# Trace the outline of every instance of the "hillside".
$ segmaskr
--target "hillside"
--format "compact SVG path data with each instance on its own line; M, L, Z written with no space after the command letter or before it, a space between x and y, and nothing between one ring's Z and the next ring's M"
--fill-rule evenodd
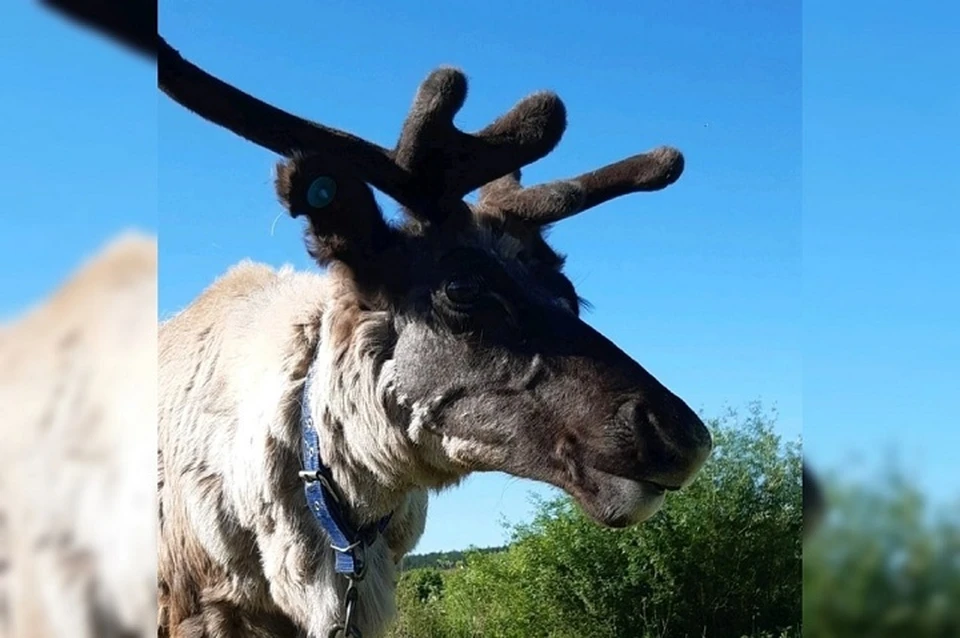
M462 551L433 552L429 553L408 555L403 562L402 571L409 571L415 569L426 568L430 567L440 569L450 569L463 560L466 554L473 552L484 554L489 554L502 552L506 550L506 547L491 547L489 548L472 548L468 550Z

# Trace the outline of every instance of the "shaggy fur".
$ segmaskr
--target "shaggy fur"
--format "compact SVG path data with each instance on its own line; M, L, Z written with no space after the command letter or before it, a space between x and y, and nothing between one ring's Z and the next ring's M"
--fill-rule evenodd
M300 394L312 356L321 361L320 370L340 371L318 377L314 402L324 458L345 496L352 502L356 525L371 522L393 510L397 510L384 535L368 551L368 575L360 585L358 625L365 636L378 636L392 615L397 562L415 545L424 528L427 494L411 485L408 469L415 465L411 445L396 430L384 427L386 409L377 383L385 323L382 315L361 313L334 279L244 262L230 270L189 307L160 327L160 445L169 458L161 458L160 569L162 623L172 636L321 635L337 621L346 581L333 571L333 552L305 505L298 469ZM346 427L346 413L354 415Z
M115 241L48 299L17 322L0 330L0 465L0 501L7 511L0 513L0 528L5 518L8 530L0 530L0 563L1 571L8 569L9 602L0 584L0 610L7 609L6 635L16 638L51 636L151 636L156 631L154 525L156 496L150 475L155 462L156 278L156 241L138 236L126 236Z

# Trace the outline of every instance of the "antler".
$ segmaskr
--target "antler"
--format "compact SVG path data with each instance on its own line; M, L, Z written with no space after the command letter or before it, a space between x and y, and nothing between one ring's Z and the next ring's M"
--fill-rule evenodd
M323 156L322 165L333 167L372 185L431 222L442 216L438 202L460 198L486 183L543 157L556 146L566 126L565 110L559 98L551 93L537 93L523 100L495 122L476 134L467 134L455 127L452 120L466 98L466 78L458 69L442 68L432 73L420 87L395 149L388 150L351 134L300 118L266 103L214 77L188 61L160 37L158 59L160 88L175 101L202 117L296 162L307 156Z
M566 125L565 107L555 94L547 92L536 93L522 100L492 124L475 134L467 134L455 127L452 120L465 101L467 90L466 76L457 69L446 67L434 71L420 86L409 114L404 123L394 155L398 164L418 178L416 186L419 191L432 194L434 198L447 197L460 199L476 188L535 161L549 153L560 140Z
M374 184L389 195L402 201L405 194L404 184L410 179L392 160L389 151L351 134L303 119L264 102L209 74L185 59L159 35L158 67L158 83L161 90L184 107L207 120L219 125L252 142L286 157L293 157L299 153L311 153L327 155L334 164L349 165L359 179Z
M481 190L476 209L487 214L499 214L525 220L540 225L552 223L592 208L612 199L635 192L660 190L676 181L682 173L684 166L683 155L672 147L659 147L649 152L639 154L569 180L560 180L526 188L520 187L520 170L487 184Z

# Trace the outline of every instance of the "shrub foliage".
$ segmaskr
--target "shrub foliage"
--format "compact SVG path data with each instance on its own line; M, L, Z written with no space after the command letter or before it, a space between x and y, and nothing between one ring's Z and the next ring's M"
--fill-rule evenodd
M512 527L509 548L497 553L468 552L463 561L450 570L416 569L404 573L398 590L400 615L391 635L395 638L539 637L564 638L726 636L799 635L801 608L801 457L798 443L783 443L773 430L774 415L753 404L742 417L734 411L709 423L717 448L697 481L686 491L670 495L664 509L643 525L625 530L604 529L591 521L565 496L539 503L533 521Z
M932 510L921 493L895 471L863 485L844 484L835 476L820 477L827 490L830 515L802 550L802 476L799 444L782 442L774 432L775 415L754 404L742 416L733 411L710 423L717 450L691 488L669 496L664 509L644 525L628 530L607 530L588 520L566 496L540 502L532 522L510 527L511 544L502 551L467 552L458 562L404 572L398 589L400 615L390 634L391 638L570 638L588 636L596 638L798 638L802 635L818 638L945 638L960 635L960 508Z

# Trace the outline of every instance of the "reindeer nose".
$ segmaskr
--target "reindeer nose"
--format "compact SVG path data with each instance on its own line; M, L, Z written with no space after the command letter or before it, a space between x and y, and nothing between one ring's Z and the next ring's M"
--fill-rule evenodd
M676 427L676 437L684 445L698 449L700 454L710 455L713 443L709 430L697 414L684 402L678 398L673 397L673 411L675 415ZM706 455L701 462L706 460Z
M686 403L673 395L655 404L642 400L629 401L621 407L619 417L631 424L638 440L641 460L646 468L647 480L668 489L680 489L690 484L710 455L713 446L712 437L702 420Z

